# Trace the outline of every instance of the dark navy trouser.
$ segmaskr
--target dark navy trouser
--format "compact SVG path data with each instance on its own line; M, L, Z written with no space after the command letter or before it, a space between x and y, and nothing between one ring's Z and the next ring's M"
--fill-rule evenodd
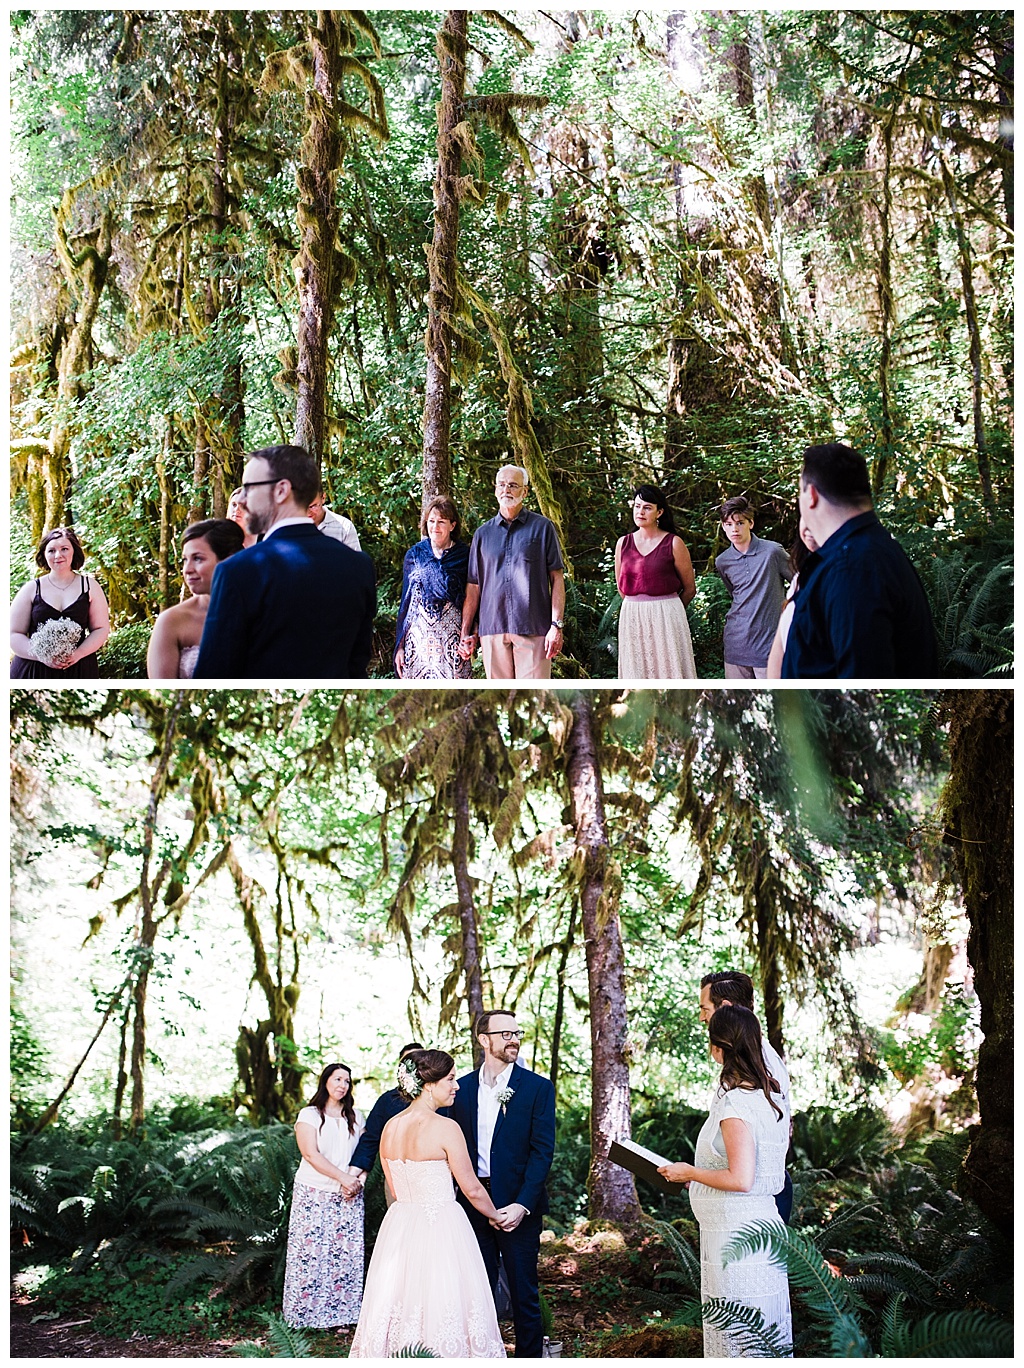
M794 1199L794 1192L792 1180L790 1174L786 1170L784 1187L774 1198L777 1209L783 1222L788 1225L790 1220Z
M540 1308L538 1276L538 1262L542 1216L535 1214L525 1216L517 1228L510 1232L495 1230L476 1209L469 1209L468 1214L479 1244L493 1293L497 1285L500 1261L504 1263L510 1291L515 1331L515 1357L542 1358L543 1326Z

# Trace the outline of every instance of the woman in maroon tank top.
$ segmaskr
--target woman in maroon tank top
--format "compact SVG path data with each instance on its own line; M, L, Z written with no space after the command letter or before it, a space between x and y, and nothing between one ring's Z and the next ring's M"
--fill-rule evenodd
M674 521L662 490L652 485L640 485L634 490L633 517L637 531L620 538L615 551L616 583L622 598L619 622L618 677L625 679L696 679L691 638L684 605L693 598L697 589L690 556L681 539L675 534Z

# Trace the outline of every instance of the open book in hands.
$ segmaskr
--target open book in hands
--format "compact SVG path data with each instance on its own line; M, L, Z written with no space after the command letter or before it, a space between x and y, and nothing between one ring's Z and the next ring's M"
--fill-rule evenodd
M683 1189L680 1184L670 1182L658 1172L658 1168L673 1162L665 1158L627 1138L623 1138L612 1142L608 1155L611 1160L648 1182L660 1191L672 1195L681 1195Z

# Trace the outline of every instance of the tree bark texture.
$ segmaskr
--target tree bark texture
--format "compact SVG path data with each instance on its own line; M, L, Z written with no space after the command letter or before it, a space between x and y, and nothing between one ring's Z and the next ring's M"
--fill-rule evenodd
M475 1024L480 1014L484 1012L479 934L472 882L469 872L470 808L468 772L464 764L456 770L453 821L452 862L457 891L461 932L462 956L470 1031L473 1041L474 1067L480 1067L484 1054L476 1039Z
M297 172L299 199L297 211L301 242L295 265L299 297L297 382L298 388L293 441L321 464L325 454L328 394L328 345L341 282L336 268L336 241L341 214L336 201L336 184L342 156L342 141L337 108L341 78L341 16L335 11L317 11L316 25L310 27L307 36L313 63L312 88L306 93L305 106L309 122L301 147L301 163Z
M591 1158L588 1182L590 1218L626 1222L639 1221L641 1213L633 1175L607 1158L611 1142L631 1134L624 952L617 909L617 894L609 878L610 849L604 809L603 785L592 704L585 694L574 694L571 704L573 723L568 742L566 771L575 836L575 860L578 870L589 989L592 1056L591 1113Z
M981 1005L981 1026L984 1037L979 1053L976 1084L981 1123L971 1129L971 1144L961 1172L960 1190L970 1196L997 1227L1008 1234L1013 1230L1014 1047L1013 794L1013 698L1006 691L958 690L947 696L945 711L949 719L950 772L942 799L946 842L951 846L962 884L964 903L969 920L968 956L974 971L974 983Z
M895 102L882 130L884 157L882 173L881 204L879 211L881 236L878 269L878 292L880 311L881 337L878 375L881 412L881 448L875 458L872 476L872 486L875 499L879 498L884 488L894 443L891 397L892 336L894 324L894 303L891 270L892 244L892 194L891 179L893 130L899 106Z
M44 473L45 499L42 526L32 528L32 540L38 540L45 530L59 526L70 520L67 511L68 491L71 477L70 452L75 408L82 395L82 376L92 366L92 332L107 278L112 246L112 210L108 207L99 209L97 226L86 235L76 235L71 232L69 219L73 213L76 190L67 189L55 214L55 244L68 286L76 302L75 319L60 356L57 403L51 427Z
M985 504L991 510L994 505L990 460L988 454L984 427L983 406L982 345L973 278L972 253L960 211L954 179L945 157L940 154L939 158L944 186L956 235L964 300L964 309L968 329L975 449L982 493Z
M144 1125L145 1109L146 1008L149 972L152 966L154 946L160 923L155 904L162 873L166 870L166 862L155 880L151 875L159 809L166 787L174 746L178 718L186 696L180 692L167 716L159 759L151 783L143 832L139 893L140 910L133 947L135 980L132 993L133 1007L132 1044L129 1069L132 1085L130 1109L130 1132L136 1136Z
M454 330L450 318L456 306L459 217L459 183L462 161L462 145L457 132L465 117L466 56L468 48L468 11L447 11L439 36L437 48L441 79L441 97L438 115L437 165L434 183L434 218L432 243L428 251L429 285L426 342L426 387L423 424L423 509L433 497L452 494L451 443L451 378Z
M779 931L773 912L770 881L765 880L763 864L757 875L753 896L758 957L764 1002L764 1032L773 1048L781 1055L785 1056L785 1045L782 1026L784 1010L781 975L777 943ZM764 859L770 859L770 854L766 850Z

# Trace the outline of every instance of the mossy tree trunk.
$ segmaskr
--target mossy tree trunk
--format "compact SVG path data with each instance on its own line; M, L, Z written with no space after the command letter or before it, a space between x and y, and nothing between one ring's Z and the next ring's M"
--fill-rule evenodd
M457 892L462 945L462 963L465 980L465 991L473 1048L474 1066L479 1067L482 1062L482 1050L476 1039L475 1024L480 1014L484 1011L479 930L472 880L469 873L470 827L470 776L466 767L459 765L455 778L452 842L452 863Z
M293 440L321 464L324 458L328 401L328 346L340 284L335 269L335 243L341 218L335 190L342 157L342 141L336 105L341 81L341 22L337 12L319 11L307 34L312 64L312 82L304 100L309 122L301 147L301 165L297 174L299 192L298 217L302 243L295 264L299 295L297 384L298 389Z
M591 1158L588 1182L590 1218L633 1223L642 1215L632 1174L607 1158L611 1141L631 1135L631 1117L627 1037L625 959L618 910L619 883L611 853L605 816L603 786L596 725L591 701L586 694L575 693L570 704L573 721L566 752L566 774L575 839L574 862L578 871L589 990L591 1038Z
M70 453L76 408L83 394L82 377L92 366L92 333L107 278L112 246L113 213L109 204L96 207L96 227L83 234L73 233L71 223L77 197L84 187L65 189L60 205L54 212L56 250L69 288L76 304L73 326L67 335L60 357L56 406L44 466L45 498L42 527L32 526L32 539L37 540L45 530L58 526L69 520L67 505L71 474ZM39 506L29 502L35 515Z
M452 493L451 439L451 391L454 338L452 316L456 307L460 193L459 186L465 140L459 134L465 120L466 57L468 49L468 11L447 11L438 38L437 49L441 79L441 96L438 113L437 166L434 181L433 239L428 250L429 285L426 342L426 387L423 423L424 434L422 496L424 509L431 498Z
M942 797L946 842L951 846L961 881L965 908L970 922L968 954L981 1007L981 1026L984 1038L979 1051L976 1084L981 1123L971 1129L971 1144L961 1174L961 1187L997 1227L1009 1234L1013 1227L1014 1126L1013 799L1013 697L1006 691L958 690L947 696L944 707L949 721L950 774Z

